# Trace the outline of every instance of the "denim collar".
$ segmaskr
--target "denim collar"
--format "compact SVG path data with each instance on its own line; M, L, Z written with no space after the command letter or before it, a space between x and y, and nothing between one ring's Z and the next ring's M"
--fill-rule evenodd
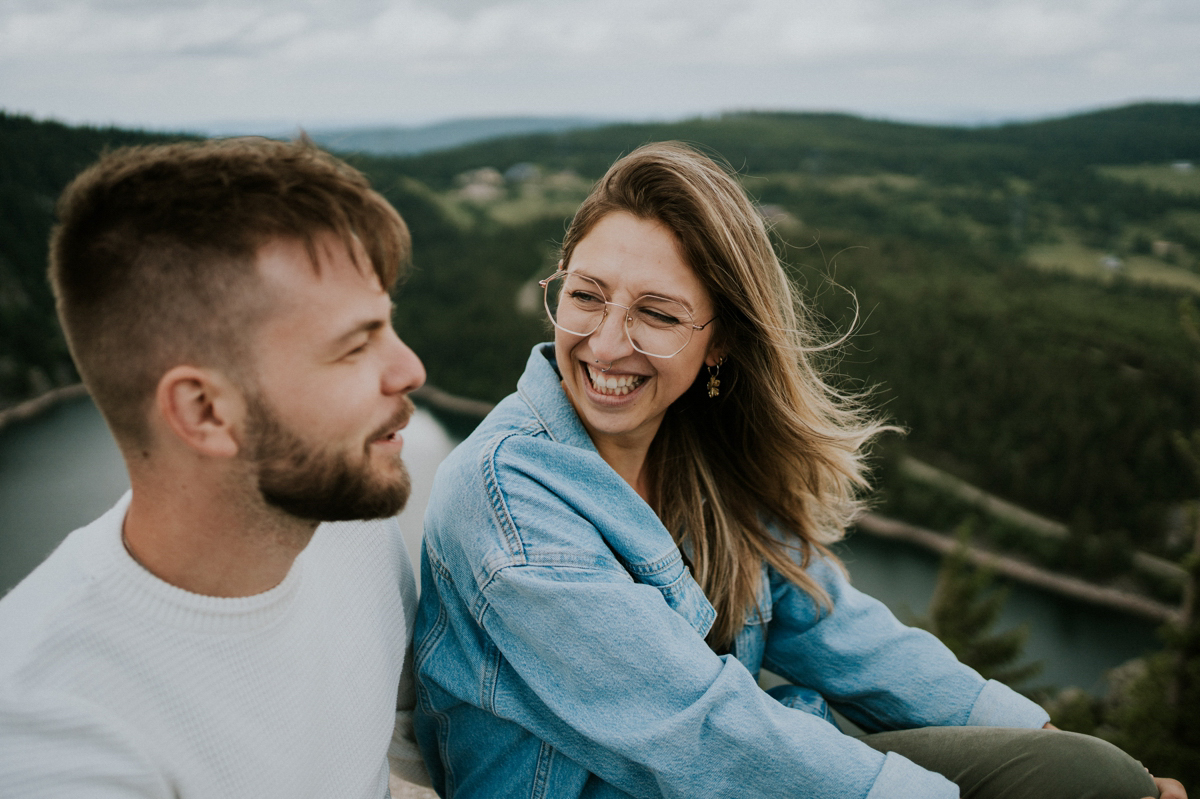
M554 441L591 452L597 452L594 445L562 386L562 379L556 361L553 341L533 346L524 372L518 382L517 391Z

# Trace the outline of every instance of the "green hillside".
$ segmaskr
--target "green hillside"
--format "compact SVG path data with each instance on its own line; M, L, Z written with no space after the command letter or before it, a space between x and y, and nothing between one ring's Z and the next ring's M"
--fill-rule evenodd
M53 122L40 122L0 111L0 407L76 378L53 312L53 302L45 275L49 231L54 219L55 200L72 177L93 161L106 148L165 140L164 136L111 128L71 127Z
M1183 164L1200 161L1200 105L1137 105L1045 122L977 128L910 125L828 114L744 113L672 123L628 125L508 138L412 157L350 156L402 212L413 231L416 268L398 298L397 327L427 363L431 382L451 392L495 401L512 390L531 344L548 336L534 281L551 271L566 222L592 182L618 156L647 141L671 138L697 143L733 163L774 228L782 255L835 336L849 326L856 298L861 313L857 335L833 364L849 386L873 387L884 410L911 431L881 452L884 509L916 522L953 527L961 510L894 477L891 456L908 452L1005 498L1071 526L1073 539L1041 554L1049 563L1097 576L1121 572L1131 546L1178 559L1188 540L1180 508L1193 494L1170 442L1173 431L1200 427L1200 378L1178 324L1179 302L1200 294L1200 171ZM65 127L0 113L0 405L73 378L53 317L44 277L45 244L55 195L71 176L104 146L151 139L146 134Z
M863 314L858 334L836 365L851 386L873 386L886 411L912 431L895 449L912 453L997 494L1071 526L1073 539L1041 553L1050 565L1104 578L1126 568L1130 545L1176 558L1188 544L1179 509L1193 491L1171 444L1172 430L1192 428L1200 417L1200 385L1178 322L1179 301L1200 293L1200 172L1172 165L1200 158L1200 105L1143 105L1041 123L974 129L904 125L836 115L754 114L513 138L409 159L359 160L407 217L421 220L416 272L399 303L398 320L404 335L429 357L431 381L450 389L495 400L512 389L529 343L545 335L536 304L529 315L517 310L534 277L548 273L570 209L614 158L646 141L676 138L698 143L732 162L775 226L781 252L836 334L850 324L854 295ZM950 504L885 478L884 508L914 521L950 528Z
M571 168L583 174L600 174L617 154L651 140L676 139L701 143L716 151L741 171L758 174L787 171L863 174L892 171L951 180L961 176L996 184L1011 176L1031 177L1041 172L1107 164L1155 163L1200 158L1200 104L1143 104L1054 120L978 128L921 125L872 120L841 114L745 112L669 123L629 124L551 134L538 134L485 142L401 160L407 173L434 187L447 187L455 176L473 167L532 161L554 168Z

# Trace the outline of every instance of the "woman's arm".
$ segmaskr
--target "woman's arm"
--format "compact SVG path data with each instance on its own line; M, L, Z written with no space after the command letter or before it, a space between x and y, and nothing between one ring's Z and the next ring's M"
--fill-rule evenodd
M1040 706L999 683L982 679L975 671L961 664L931 633L902 625L884 605L854 588L839 569L823 558L813 558L807 572L826 588L833 602L833 611L821 611L814 600L796 586L775 575L772 580L773 616L768 629L763 665L788 680L815 689L848 718L870 732L928 726L969 725L1040 728L1049 718Z
M643 502L627 507L601 488L616 478L599 459L556 460L551 443L517 439L492 456L463 453L438 479L455 481L444 502L433 502L426 521L427 569L421 605L430 630L418 644L418 667L428 698L447 697L445 706L428 706L427 718L453 724L454 702L467 702L532 734L558 754L633 796L711 796L910 797L958 797L955 785L897 755L883 755L840 733L831 723L773 701L735 657L715 655L703 639L712 618L712 607L684 568L675 544ZM464 733L487 744L487 732Z
M482 625L503 657L502 669L513 671L509 690L495 694L492 712L511 719L603 779L632 794L650 796L780 796L843 797L872 796L957 796L957 789L941 777L893 756L885 759L814 715L786 708L767 696L735 657L717 657L682 615L671 609L658 589L600 571L522 566L503 570L488 584Z

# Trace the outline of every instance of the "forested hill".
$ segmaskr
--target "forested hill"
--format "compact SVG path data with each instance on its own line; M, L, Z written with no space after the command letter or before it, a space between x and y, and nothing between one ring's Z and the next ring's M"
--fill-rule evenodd
M1179 324L1179 303L1200 293L1200 168L1200 105L1146 104L1062 119L984 128L953 128L899 124L831 114L738 113L714 118L516 137L403 159L356 158L418 229L417 269L397 304L400 330L428 359L431 380L453 391L496 400L512 389L530 343L545 335L531 281L553 269L554 247L575 204L614 159L647 141L681 138L727 158L774 226L782 253L834 335L848 324L853 291L866 318L836 367L851 386L874 386L883 409L911 431L896 447L1072 528L1070 541L1045 547L1044 562L1100 578L1126 568L1131 545L1176 558L1189 544L1182 504L1197 492L1171 442L1174 431L1200 427L1200 394L1192 352ZM970 513L923 487L889 476L884 459L884 510L944 530ZM1028 549L1042 546L999 524L976 520L995 541Z
M0 111L0 408L12 402L76 379L53 313L53 301L45 275L48 236L54 217L54 205L64 186L106 148L180 138L113 128L73 127L54 122L42 122Z
M864 175L882 171L982 180L990 183L1007 176L1030 177L1048 170L1098 165L1153 163L1200 159L1200 104L1166 104L1148 103L1058 119L989 127L961 127L906 124L828 113L739 113L667 123L628 124L583 130L512 137L401 160L406 173L432 185L444 185L465 170L484 164L534 162L591 176L602 174L615 155L650 141L673 139L702 143L748 175L801 170Z
M892 445L1025 507L1071 525L1072 540L1045 555L1052 564L1095 574L1120 572L1131 545L1177 559L1187 544L1182 504L1197 493L1172 445L1173 432L1200 428L1200 388L1195 356L1179 325L1179 302L1200 294L1200 168L1200 104L1146 104L1041 122L974 128L910 125L831 114L742 113L670 123L635 124L501 139L413 157L350 156L405 216L413 232L416 268L397 300L397 327L426 362L431 382L454 393L495 401L512 390L531 344L547 336L534 280L550 272L566 222L590 186L617 157L650 140L679 139L696 143L731 162L773 226L783 255L833 336L848 324L853 291L864 314L859 333L834 366L850 386L875 386L878 403L911 434ZM45 277L45 253L55 198L68 179L107 146L163 139L145 133L68 127L0 113L0 407L74 378L54 317ZM943 529L963 517L961 508L889 474L884 460L885 510Z

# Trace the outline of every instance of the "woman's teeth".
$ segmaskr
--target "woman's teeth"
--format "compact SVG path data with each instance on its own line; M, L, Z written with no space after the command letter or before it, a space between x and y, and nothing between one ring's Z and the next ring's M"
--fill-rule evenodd
M609 375L603 374L589 366L588 374L594 389L600 393L617 396L625 395L639 386L645 380L645 376L633 375Z

